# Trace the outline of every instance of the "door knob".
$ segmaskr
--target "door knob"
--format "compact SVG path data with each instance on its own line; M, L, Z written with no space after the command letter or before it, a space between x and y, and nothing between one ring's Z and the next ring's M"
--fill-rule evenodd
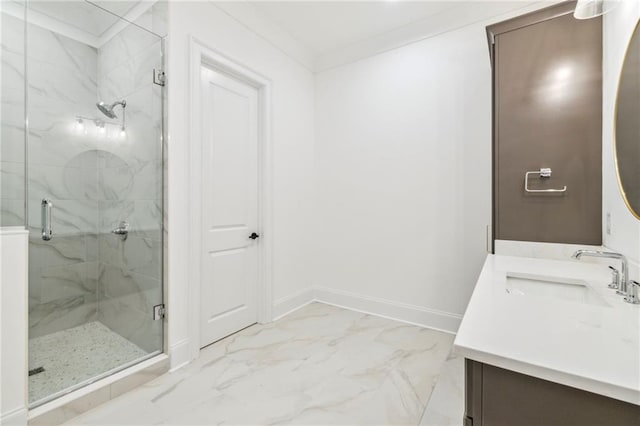
M253 232L249 237L250 239L254 240L260 237L259 236L257 233Z

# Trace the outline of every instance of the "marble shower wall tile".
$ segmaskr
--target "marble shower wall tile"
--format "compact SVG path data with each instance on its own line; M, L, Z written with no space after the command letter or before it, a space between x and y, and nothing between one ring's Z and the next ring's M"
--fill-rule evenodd
M161 295L161 289L158 285L158 279L145 275L125 270L123 268L100 262L99 279L101 295L108 297L125 301L128 305L137 310L144 313L150 313L150 308L159 303Z
M0 161L0 198L18 200L24 199L24 192L25 178L24 163L18 162L10 162Z
M41 303L46 303L53 302L60 299L65 299L77 296L95 295L97 286L94 276L97 263L94 265L90 262L85 262L71 265L57 266L40 268L39 273L30 278L35 281L36 286L40 285L40 299Z
M130 226L129 237L135 236L157 240L161 238L162 214L160 201L152 200L128 200L124 201L100 201L99 206L100 219L99 224L99 233L103 234L107 234L122 221L128 222Z
M130 304L126 298L112 298L100 294L99 311L97 319L111 329L147 352L152 352L162 349L162 321L155 321L153 320L151 311L145 312L140 311Z
M134 25L129 25L99 48L98 66L99 74L105 74L128 60L146 52L152 45L158 41L159 37Z
M0 116L0 127L2 128L0 136L0 226L20 226L25 224L25 187L24 183L25 149L25 131L24 108L25 103L24 88L25 81L24 62L24 21L2 12L0 16L0 91L1 95Z
M101 199L106 200L156 200L160 199L162 183L161 161L151 161L149 162L137 162L130 166L126 166L117 168L103 168L98 171L99 188Z
M2 11L0 14L0 44L2 49L22 55L24 52L24 20L17 18Z
M82 200L89 201L97 199L98 189L98 173L96 169L42 165L38 165L30 164L28 168L28 178L29 192L34 195L62 200Z
M97 73L97 52L95 48L49 30L39 26L30 24L28 28L28 42L27 56L38 61L47 62L57 67L66 69L70 72L96 77Z
M24 85L24 55L21 53L16 53L3 47L0 51L1 54L0 59L2 68L1 83L1 89L3 94L9 90L22 91L23 93Z
M23 199L19 200L4 199L0 199L0 226L24 226L25 208L25 202Z
M75 126L76 115L94 116L97 88L97 49L37 26L29 24L27 57L28 65L29 124L27 182L27 191L29 199L27 216L30 233L29 333L32 338L78 326L97 318L97 244L98 203L97 194L98 174L96 168L100 141L91 135L78 132ZM41 240L41 202L43 198L51 199L53 239L48 241Z
M160 68L162 64L161 49L161 41L159 40L137 55L129 58L117 66L107 71L102 69L98 79L98 95L100 99L118 99L125 98L135 91L143 87L153 84L153 68Z
M1 129L0 132L0 161L13 162L18 162L24 164L25 152L25 132L23 127L19 125L11 125L4 122L0 122ZM0 107L2 110L2 114L4 117L4 102Z
M100 261L106 264L121 270L144 275L159 280L161 276L161 272L160 267L161 245L160 241L156 239L142 238L136 235L130 236L124 241L114 235L100 234L99 241Z
M29 308L29 338L37 337L74 327L97 320L96 293L57 299L51 302L38 304Z
M39 268L57 266L62 266L85 262L98 259L89 258L89 253L87 247L87 242L88 238L86 234L67 235L57 236L48 241L42 240L39 233L34 231L29 238L29 249L30 267L35 267Z

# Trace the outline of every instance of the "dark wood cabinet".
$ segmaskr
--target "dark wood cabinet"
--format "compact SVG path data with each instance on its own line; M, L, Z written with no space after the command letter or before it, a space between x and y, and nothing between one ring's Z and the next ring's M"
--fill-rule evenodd
M465 359L465 409L464 426L628 426L640 426L640 406L534 377L515 372L472 360Z
M574 3L566 2L552 7L490 26L493 65L494 133L493 161L494 217L495 239L508 240L600 245L602 237L602 175L602 18L578 20L573 17ZM553 170L550 176L540 172L544 167Z

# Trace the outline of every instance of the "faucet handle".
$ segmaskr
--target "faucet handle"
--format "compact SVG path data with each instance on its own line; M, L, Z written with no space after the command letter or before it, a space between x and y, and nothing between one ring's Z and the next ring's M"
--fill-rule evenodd
M633 280L629 280L627 292L626 296L624 298L625 302L627 302L633 304L640 304L640 300L638 298L637 290L640 285L638 281Z
M620 275L619 271L615 268L611 266L609 266L610 271L611 269L612 276L612 280L608 287L612 289L617 289L619 288L620 280Z

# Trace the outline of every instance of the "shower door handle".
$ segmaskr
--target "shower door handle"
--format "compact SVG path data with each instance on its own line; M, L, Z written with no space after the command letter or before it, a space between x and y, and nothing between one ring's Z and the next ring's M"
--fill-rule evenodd
M41 206L41 213L42 235L42 240L48 241L52 239L53 232L52 231L52 214L51 212L52 208L52 204L51 200L44 198L46 199L42 199Z

